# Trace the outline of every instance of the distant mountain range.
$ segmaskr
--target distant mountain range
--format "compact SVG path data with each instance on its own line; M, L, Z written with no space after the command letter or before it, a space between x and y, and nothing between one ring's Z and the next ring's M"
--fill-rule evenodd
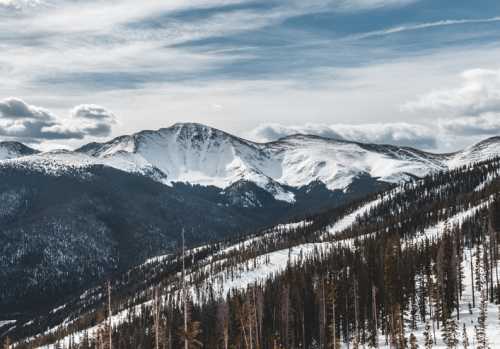
M500 152L500 138L491 138L454 154L433 154L406 147L358 143L304 135L295 135L268 143L254 143L200 124L186 123L154 131L143 131L132 135L119 137L105 143L91 143L73 151L40 152L17 142L0 142L0 312L32 310L98 281L111 273L123 271L151 256L176 250L181 229L186 229L188 244L195 245L221 239L332 208L401 182L498 156Z
M321 182L330 190L346 190L358 177L369 177L385 183L398 183L414 177L421 177L434 171L440 171L491 158L500 153L500 138L491 138L458 152L449 154L434 154L407 147L369 144L304 135L294 135L270 143L257 143L248 141L211 127L194 123L182 123L155 131L144 131L131 135L121 136L105 143L91 143L73 151L39 152L20 143L12 142L0 143L0 163L2 167L21 167L57 175L72 169L82 169L95 165L103 165L131 173L144 175L164 184L171 185L178 182L204 186L213 186L224 189L240 181L251 182L273 195L276 200L294 203L294 194L287 187L300 188L315 182Z

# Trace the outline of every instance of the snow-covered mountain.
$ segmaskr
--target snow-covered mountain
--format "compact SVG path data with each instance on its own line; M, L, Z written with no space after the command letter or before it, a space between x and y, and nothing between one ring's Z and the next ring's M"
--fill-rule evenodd
M0 161L4 160L13 159L38 153L39 152L18 142L0 142Z
M56 152L33 154L22 153L20 158L0 162L0 166L19 165L53 173L64 172L69 168L76 168L99 164L108 166L128 172L142 174L168 185L178 182L217 187L223 189L241 181L253 183L273 195L276 200L293 203L295 198L292 188L301 188L315 182L321 182L330 190L348 191L355 180L362 177L389 183L398 183L417 177L494 157L500 154L500 138L491 138L454 154L434 154L407 147L369 144L304 135L294 135L269 143L256 143L239 138L217 129L194 123L182 123L155 131L143 131L132 135L122 136L105 143L90 143L72 152ZM0 159L10 159L16 156L2 156L0 152Z
M500 156L500 137L493 137L482 141L478 143L468 147L463 150L456 153L449 157L447 164L449 168L454 168L473 163L482 161Z
M290 136L275 142L260 144L238 138L219 130L198 124L178 124L158 131L145 131L129 136L120 137L103 144L90 144L79 149L78 151L103 160L109 165L125 170L137 169L146 174L150 173L161 174L161 179L164 183L183 182L205 185L212 185L223 188L241 180L250 181L269 191L282 200L291 200L292 196L283 189L279 190L280 186L302 187L316 181L324 183L329 190L346 189L355 177L366 175L391 183L407 180L409 176L422 176L433 170L441 170L445 168L444 157L425 153L416 150L391 146L376 146L303 135Z

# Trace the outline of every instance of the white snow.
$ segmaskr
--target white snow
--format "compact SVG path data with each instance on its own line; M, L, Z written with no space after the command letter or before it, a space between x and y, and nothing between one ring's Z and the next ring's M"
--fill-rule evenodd
M365 204L360 207L348 215L344 216L327 229L329 235L333 235L337 233L341 232L351 227L356 223L357 219L367 213L373 208L377 207L382 201L381 197L376 199Z
M302 221L293 223L283 224L277 225L263 233L246 239L223 249L216 254L223 255L234 251L238 251L243 250L254 244L269 238L279 233L286 233L300 227L305 227L312 224L312 221Z
M475 342L475 326L477 326L477 320L479 313L479 300L480 298L478 290L475 291L476 308L472 308L472 315L469 311L469 303L472 303L472 288L470 265L470 256L468 251L464 251L464 256L462 266L465 276L463 280L464 289L460 303L459 310L460 319L458 328L460 343L462 339L463 326L465 323L470 348L476 347ZM500 329L499 306L488 302L487 313L487 326L486 331L490 348L500 348ZM424 324L418 324L418 329L414 333L417 338L420 348L424 346L423 342ZM446 347L441 336L441 331L436 330L436 342L432 347L438 349L445 349ZM379 337L381 347L385 346L385 341L383 337ZM409 336L412 331L408 327L405 334ZM456 310L452 316L456 319ZM462 348L462 343L458 346Z
M186 123L155 131L145 131L129 136L123 136L103 144L92 144L81 152L51 152L8 160L4 159L16 157L0 152L0 164L30 167L56 175L71 169L78 169L97 164L105 165L129 172L145 174L168 185L177 182L214 186L224 189L239 181L250 181L272 194L277 200L294 203L295 195L283 186L299 188L316 181L323 182L329 190L347 190L355 178L366 175L391 183L407 181L413 176L421 177L433 172L454 168L500 155L500 139L488 140L451 155L435 155L404 148L368 145L309 136L293 136L274 142L263 144L250 142L204 125Z
M500 169L495 169L493 172L489 173L488 172L487 178L474 189L475 192L478 192L482 190L500 176Z
M445 164L451 169L456 168L473 163L488 160L500 156L500 138L494 138L488 139L479 143L466 148L464 150L452 155Z
M224 271L216 273L205 280L202 285L190 287L190 293L194 302L204 302L199 296L200 289L202 297L206 292L208 288L212 288L216 296L225 297L234 290L243 290L253 284L263 283L270 278L283 272L289 264L293 265L299 263L302 257L309 256L317 251L327 251L338 246L350 246L355 239L345 239L340 241L302 244L288 249L279 250L262 255L236 266L230 271ZM476 322L478 310L473 309L473 315L469 315L470 289L469 265L466 257L464 263L465 278L464 282L465 290L460 307L460 334L462 330L462 323L466 323L469 339L472 343L474 336L474 326ZM441 234L447 221L451 225L461 225L465 219L472 216L488 205L490 201L486 201L454 215L445 222L441 222L432 227L427 228L420 236L416 237L414 242L422 241L426 237L436 237ZM496 338L496 334L500 331L500 324L498 320L498 305L488 304L488 333L491 348L500 347L500 338ZM379 198L362 206L338 222L337 228L331 228L335 232L341 231L355 223L356 217L374 207L385 198ZM142 306L150 306L151 301L147 301L130 309L123 310L112 316L113 327L125 322L130 313L139 314ZM99 325L73 335L73 343L79 343L86 332L91 338L96 335ZM245 248L255 241L259 237L254 237L224 249L225 252ZM422 343L423 324L418 324L418 329L414 332L420 344ZM308 224L308 222L299 222L280 226L284 230L303 224ZM440 333L438 330L436 348L444 348ZM385 337L380 335L379 339L380 347L385 347ZM54 345L39 347L45 349L55 349ZM189 284L191 280L191 273L187 273L186 278ZM61 342L67 345L70 339L66 337ZM200 267L208 271L210 263ZM225 260L216 260L215 264L222 264ZM407 337L411 332L408 328L406 332ZM368 234L359 238L364 238L373 234ZM56 331L57 327L49 331ZM347 347L344 342L342 348Z
M60 306L56 308L55 308L49 312L52 314L54 314L62 310L66 307L66 304Z
M8 325L15 324L16 322L16 320L0 320L0 328L1 328Z
M447 224L449 224L450 228L456 226L461 227L461 226L465 220L474 216L480 211L485 208L487 208L491 201L487 199L487 201L481 203L456 214L445 221L442 221L437 224L427 228L413 239L412 243L417 243L425 241L427 239L431 240L437 238L442 235L444 231Z
M283 272L289 264L294 265L303 258L310 255L316 251L326 251L334 245L330 243L309 243L296 246L289 249L280 250L262 255L248 262L235 267L233 273L221 272L210 277L204 281L205 285L211 285L217 296L224 298L233 290L241 290L246 288L250 285L262 283L274 275L277 275ZM197 302L197 295L196 290L192 287L191 292L193 300Z

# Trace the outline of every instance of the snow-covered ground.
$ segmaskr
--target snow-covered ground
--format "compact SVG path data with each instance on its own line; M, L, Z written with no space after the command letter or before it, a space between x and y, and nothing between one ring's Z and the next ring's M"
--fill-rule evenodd
M475 302L476 307L472 308L472 315L469 310L469 303L472 304L472 286L470 264L470 256L469 251L465 251L462 265L464 272L464 277L463 281L464 289L461 300L459 310L459 315L460 319L458 328L460 344L462 340L463 325L465 324L470 348L475 348L475 326L477 326L477 320L479 313L479 302L480 298L478 290L475 291ZM487 328L486 330L490 348L500 348L500 327L499 306L488 302L487 313ZM417 338L420 347L424 346L423 336L425 324L418 323L417 330L413 332ZM440 349L445 349L446 347L440 331L436 330L436 341L433 348ZM411 331L407 326L406 333L408 337ZM385 345L385 339L381 337L380 342ZM453 315L456 319L456 310ZM461 343L458 347L462 347Z
M206 280L204 284L213 286L214 294L224 299L232 290L240 290L245 289L250 285L263 283L268 279L283 272L289 264L293 265L302 259L316 252L326 251L334 246L330 243L309 243L300 245L287 249L276 251L262 255L246 263L241 264L233 268L234 272L231 273L223 272L218 273ZM191 291L193 299L196 303L197 297L194 287Z
M294 229L307 226L313 223L310 221L302 221L298 222L285 224L280 224L270 229L262 234L252 237L246 239L230 246L226 247L216 254L223 255L235 251L241 250L247 248L253 244L257 244L265 239L271 238L275 235L281 233L285 233L289 232Z
M441 221L438 223L425 229L425 230L416 236L411 242L416 243L422 242L426 240L431 240L437 238L442 235L445 230L447 224L452 228L455 226L460 227L466 219L470 218L474 216L479 213L482 209L487 208L491 202L490 199L475 206L469 208L454 215L445 221Z
M16 323L16 320L0 320L0 328L2 328L2 327Z
M334 235L343 231L351 227L356 223L357 219L367 213L372 209L378 206L382 202L382 198L378 198L374 200L362 205L351 213L344 216L338 220L331 226L327 229L328 235Z
M301 260L301 258L317 251L325 250L332 247L332 243L312 243L298 246L288 249L277 251L257 257L255 260L235 267L232 277L228 277L224 272L218 273L206 280L203 285L196 288L191 287L189 291L194 302L199 302L197 290L202 289L210 285L218 296L224 297L233 290L238 289L244 289L253 284L264 282L273 275L277 275L285 270L288 264L293 264ZM91 338L97 336L97 331L107 323L110 319L106 319L101 323L84 331L80 331L62 339L59 343L67 347L71 341L75 344L80 343L86 334ZM112 326L117 326L125 322L131 314L139 315L142 308L151 306L151 300L130 308L119 312L111 317ZM48 345L39 347L39 349L55 349L57 345ZM47 334L56 332L62 326L60 325L45 332ZM190 281L191 275L187 274L185 280Z
M487 178L474 189L475 192L478 192L482 190L500 176L500 169L495 169L494 171L488 174Z

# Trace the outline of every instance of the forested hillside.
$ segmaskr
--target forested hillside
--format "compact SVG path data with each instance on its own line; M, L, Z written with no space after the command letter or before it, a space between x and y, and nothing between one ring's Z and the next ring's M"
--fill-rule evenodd
M13 343L13 348L243 348L247 349L373 347L412 348L491 348L500 346L496 334L500 332L499 306L498 240L500 236L499 159L492 160L439 173L402 185L352 204L309 217L303 221L277 226L240 239L201 246L182 253L156 257L101 286L87 291L41 317L34 319L21 319L2 328L4 341Z

